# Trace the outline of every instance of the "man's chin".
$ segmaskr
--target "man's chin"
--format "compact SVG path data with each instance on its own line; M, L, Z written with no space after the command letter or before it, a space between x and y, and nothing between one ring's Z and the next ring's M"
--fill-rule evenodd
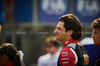
M56 40L61 42L61 40L57 38L56 39Z
M60 39L56 38L57 41L60 41L58 40Z
M57 37L56 40L58 40Z

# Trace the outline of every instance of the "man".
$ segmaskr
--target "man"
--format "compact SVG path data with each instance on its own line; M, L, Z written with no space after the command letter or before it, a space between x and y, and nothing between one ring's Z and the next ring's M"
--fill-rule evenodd
M51 36L47 38L46 41L46 50L48 53L44 55L39 57L38 62L38 66L57 66L57 62L59 55L58 51L57 53L59 46L59 42L57 41L55 36Z
M62 42L64 46L64 48L61 50L58 62L58 66L77 66L75 65L80 66L82 66L82 62L83 63L88 66L89 62L89 59L87 55L84 56L86 57L83 61L79 62L80 58L79 59L80 54L79 57L76 52L70 47L66 47L67 46L71 43L76 43L74 44L80 45L80 44L77 40L81 38L82 36L82 28L83 28L79 20L78 21L78 17L77 19L73 14L66 14L68 15L61 16L59 19L58 25L57 26L54 32L56 35L56 39Z
M92 39L93 37L94 45L99 45L100 47L100 18L99 18L95 20L94 20L91 25L91 26L93 29L93 34L91 35ZM95 66L100 66L100 56L97 61Z

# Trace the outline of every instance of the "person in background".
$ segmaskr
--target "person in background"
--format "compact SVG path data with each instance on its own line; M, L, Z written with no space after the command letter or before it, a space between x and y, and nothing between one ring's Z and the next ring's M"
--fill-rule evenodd
M96 45L100 46L100 18L97 18L99 19L95 19L92 23L91 26L93 29L93 34L91 35L92 39L93 37L94 45ZM95 65L96 66L100 66L100 57L99 57Z
M82 36L82 28L83 28L80 22L77 17L76 17L72 14L66 14L68 15L64 15L59 18L59 21L54 32L56 35L56 40L61 41L63 43L64 47L61 51L59 57L58 62L58 66L84 66L82 65L87 66L89 66L89 58L88 54L85 54L85 57L82 53L82 56L79 52L75 52L77 51L75 50L80 51L82 50L80 49L81 50L76 50L79 48L76 47L81 46L82 48L82 45L76 40L79 40ZM66 46L71 45L75 48L74 50L72 47L68 47ZM84 61L83 59L84 57Z
M13 44L9 43L3 43L5 44L1 44L0 49L0 66L25 66L23 62L23 55L22 51L17 51L17 50L14 46Z
M59 43L56 39L57 38L53 36L49 36L51 37L46 38L46 48L47 54L44 55L39 57L38 62L38 66L57 66L57 61L59 56L59 52L57 52L60 44Z

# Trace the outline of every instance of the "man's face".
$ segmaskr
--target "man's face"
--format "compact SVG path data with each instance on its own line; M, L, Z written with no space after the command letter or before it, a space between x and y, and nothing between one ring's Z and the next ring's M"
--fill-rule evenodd
M46 48L46 51L51 54L55 54L57 52L58 48L58 47L55 46L51 43L49 43Z
M93 34L91 36L93 39L95 45L100 45L100 32L99 28L94 28L93 30Z
M68 36L67 33L68 32L65 32L64 24L65 23L60 21L56 27L55 31L54 32L56 35L56 39L62 42L64 42Z

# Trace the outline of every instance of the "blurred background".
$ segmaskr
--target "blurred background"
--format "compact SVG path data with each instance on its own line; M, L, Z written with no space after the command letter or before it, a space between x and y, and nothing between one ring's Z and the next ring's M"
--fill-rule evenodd
M53 32L55 29L58 22L59 17L66 14L73 14L77 17L78 17L83 26L84 36L82 39L86 37L90 37L92 33L92 30L90 26L94 19L96 19L100 17L100 0L0 0L0 23L2 27L0 38L0 44L7 42L13 43L16 47L18 49L23 51L25 55L24 56L24 61L26 66L37 66L37 61L39 57L40 56L44 54L45 54L44 48L45 44L45 39L49 36L54 36L55 34ZM98 55L100 55L100 49L98 49ZM88 45L90 48L90 44L93 44L93 42ZM95 47L94 50L95 48L94 52L97 51ZM86 43L82 42L85 44L86 44L86 46L88 41ZM97 59L96 57L95 61ZM90 42L92 41L91 39Z

